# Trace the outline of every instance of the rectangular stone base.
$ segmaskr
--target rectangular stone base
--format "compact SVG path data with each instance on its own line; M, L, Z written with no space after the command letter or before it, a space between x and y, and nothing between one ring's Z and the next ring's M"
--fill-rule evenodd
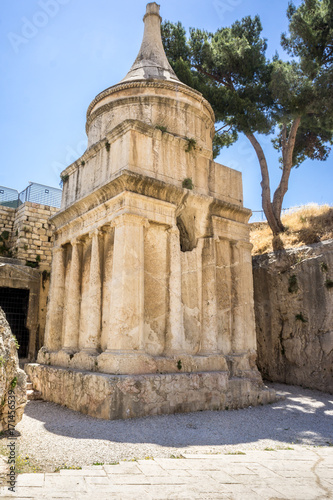
M48 366L35 363L26 365L25 369L35 389L41 392L43 399L60 404L72 409L94 417L113 420L164 414L209 410L215 410L234 409L274 402L276 398L275 392L249 379L243 378L229 378L227 372L173 373L167 374L129 375L113 375Z

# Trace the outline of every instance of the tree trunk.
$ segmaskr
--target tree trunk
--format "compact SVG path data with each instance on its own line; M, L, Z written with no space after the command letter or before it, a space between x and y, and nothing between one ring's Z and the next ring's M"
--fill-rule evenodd
M287 140L284 132L286 129L286 125L283 126L282 154L283 164L283 169L281 179L279 185L276 190L273 197L273 201L272 205L275 216L281 217L282 206L284 197L288 189L289 179L292 167L292 160L296 137L297 131L299 127L301 121L301 117L297 117L292 123L288 138Z
M272 231L274 236L279 234L284 231L284 227L281 222L280 217L277 217L273 209L273 206L271 200L270 182L268 168L266 159L263 151L259 143L253 134L248 133L246 135L249 140L254 148L258 158L261 171L261 175L262 179L261 183L262 191L262 207L264 211L268 223Z
M283 169L281 179L279 185L276 190L273 197L273 202L271 202L270 180L266 158L260 144L252 133L245 134L254 148L258 158L260 166L262 179L261 183L262 191L262 206L269 225L275 237L286 230L282 223L281 218L282 206L284 197L288 189L289 179L292 166L292 160L296 137L297 132L301 121L301 117L296 117L292 123L288 137L287 139L286 132L287 128L285 123L282 128L282 151Z

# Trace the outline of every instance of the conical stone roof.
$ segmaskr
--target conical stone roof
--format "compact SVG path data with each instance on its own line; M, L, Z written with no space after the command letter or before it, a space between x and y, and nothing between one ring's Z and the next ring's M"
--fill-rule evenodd
M168 61L163 47L161 35L161 18L159 12L160 6L154 2L147 4L146 14L143 19L145 24L143 39L139 53L135 61L130 70L125 77L120 83L132 82L132 81L157 79L160 80L172 81L177 83L181 83L174 72Z

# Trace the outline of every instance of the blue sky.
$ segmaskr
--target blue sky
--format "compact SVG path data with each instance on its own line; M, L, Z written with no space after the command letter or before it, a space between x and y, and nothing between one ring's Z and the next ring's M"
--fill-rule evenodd
M1 106L0 129L2 159L0 173L0 185L22 190L32 181L58 187L60 172L83 153L86 147L85 116L88 105L99 92L119 82L125 75L134 61L140 46L143 30L142 20L147 2L142 0L128 0L121 2L113 0L2 0L2 11L0 21L0 84ZM271 0L165 0L160 2L162 19L181 22L186 28L195 27L213 31L247 15L260 15L268 43L268 55L273 55L277 49L283 55L279 44L281 32L287 29L286 11L288 0L275 1ZM306 162L291 173L290 188L285 198L285 208L312 202L332 204L332 187L333 175L332 154L326 162ZM242 137L235 145L222 151L217 161L243 172L244 205L253 210L261 210L260 172L256 157L246 138ZM280 174L276 152L271 148L269 137L263 137L262 141L269 163L272 187L276 187Z

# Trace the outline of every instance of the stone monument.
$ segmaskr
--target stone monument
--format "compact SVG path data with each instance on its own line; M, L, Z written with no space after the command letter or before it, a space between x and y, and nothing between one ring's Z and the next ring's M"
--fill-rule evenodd
M201 94L180 82L168 62L161 42L159 5L149 2L144 19L145 29L140 51L131 69L122 81L99 94L88 107L86 128L89 143L86 152L63 172L63 193L61 210L51 219L56 227L45 343L38 356L38 364L29 364L27 370L35 387L42 393L44 398L97 417L113 419L174 412L243 407L273 401L276 393L265 388L256 366L256 339L254 318L251 255L248 220L252 212L243 207L241 174L213 161L214 112Z

